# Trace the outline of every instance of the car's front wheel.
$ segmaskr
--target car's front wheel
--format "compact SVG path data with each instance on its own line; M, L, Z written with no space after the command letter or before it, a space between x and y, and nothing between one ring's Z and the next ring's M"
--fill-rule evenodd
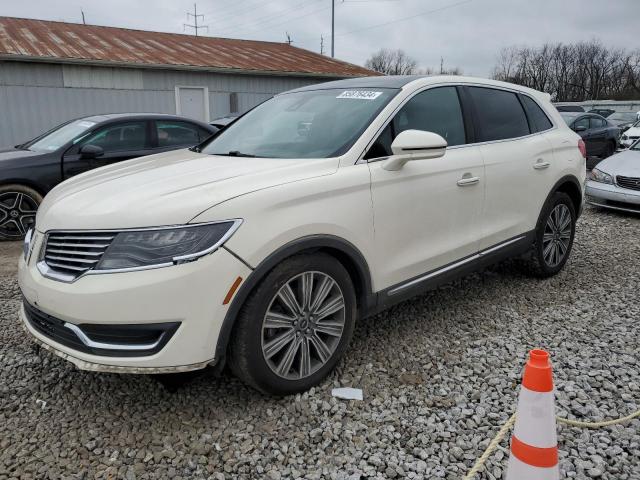
M278 395L286 395L303 391L319 383L334 367L347 348L352 335L356 316L356 301L354 288L348 273L339 261L327 254L316 253L298 255L287 259L277 266L266 276L247 300L238 317L231 341L229 359L232 371L245 382L263 392Z
M21 185L5 185L0 187L0 240L19 240L23 238L28 230L35 222L36 211L42 200L42 196L34 190L28 187Z
M571 199L566 193L556 192L546 202L540 215L535 232L536 236L532 251L532 265L534 273L540 277L547 277L555 275L563 268L569 257L572 248L575 232L575 225L577 217L574 205Z

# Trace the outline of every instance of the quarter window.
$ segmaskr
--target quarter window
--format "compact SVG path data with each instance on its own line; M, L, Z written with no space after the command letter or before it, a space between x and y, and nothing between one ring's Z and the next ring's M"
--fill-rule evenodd
M78 143L79 146L91 144L103 148L104 153L122 151L129 151L142 150L146 148L146 121L137 121L135 122L120 123L108 126L99 130L85 139Z
M595 117L590 117L590 124L591 128L601 128L605 126L606 122L606 120Z
M433 132L442 136L450 146L465 144L465 130L462 112L457 92L455 87L437 87L419 93L409 100L396 115L390 124L386 127L366 154L364 159L370 159L384 157L392 155L391 145L396 136L403 131L413 129Z
M523 108L516 94L501 90L477 87L470 87L469 92L476 108L480 137L480 141L493 141L520 137L530 134L528 122Z
M531 98L523 94L521 97L522 98L528 113L530 119L532 123L531 127L535 132L539 132L544 131L549 129L553 126L551 122L547 116L538 104Z

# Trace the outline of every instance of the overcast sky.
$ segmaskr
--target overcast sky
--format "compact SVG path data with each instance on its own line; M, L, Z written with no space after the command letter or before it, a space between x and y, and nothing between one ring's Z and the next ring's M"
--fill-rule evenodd
M501 47L512 45L538 45L548 41L572 42L597 38L607 45L639 49L638 24L640 17L640 0L336 0L336 57L361 65L371 53L383 47L403 49L417 60L421 67L439 67L442 56L445 67L461 67L466 75L489 76ZM198 12L206 15L199 22L210 27L199 32L204 35L276 41L285 41L287 31L297 47L320 51L320 37L324 35L325 53L329 54L331 45L331 0L198 0ZM0 0L0 15L77 22L81 22L81 8L90 24L184 33L183 23L193 23L193 17L187 21L186 11L193 11L193 0Z

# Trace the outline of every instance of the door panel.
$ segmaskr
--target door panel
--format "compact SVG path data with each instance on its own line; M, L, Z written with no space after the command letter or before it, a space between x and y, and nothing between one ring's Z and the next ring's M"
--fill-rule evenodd
M387 288L475 253L478 249L478 238L481 226L480 219L484 197L484 168L478 147L474 146L448 148L444 158L410 161L400 171L387 171L382 168L384 161L370 163L375 234L376 270L380 276L380 289ZM459 180L477 177L479 182L458 185Z
M479 246L480 250L485 249L534 229L541 209L541 205L551 188L556 177L552 146L543 133L520 139L486 144L480 147L485 166L486 186L486 196L483 216L483 234Z

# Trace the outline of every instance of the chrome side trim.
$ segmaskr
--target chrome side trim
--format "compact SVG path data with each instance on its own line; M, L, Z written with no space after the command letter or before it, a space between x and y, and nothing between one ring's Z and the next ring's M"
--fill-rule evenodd
M150 350L157 347L164 337L165 333L163 331L155 342L147 344L131 345L113 344L93 341L76 325L66 322L65 322L63 326L72 331L87 347L108 350L120 350L137 351Z
M421 283L425 281L457 268L501 249L525 238L527 235L522 235L515 238L511 239L493 247L487 249L441 268L409 281L394 288L387 293L391 296L401 292L406 289Z

